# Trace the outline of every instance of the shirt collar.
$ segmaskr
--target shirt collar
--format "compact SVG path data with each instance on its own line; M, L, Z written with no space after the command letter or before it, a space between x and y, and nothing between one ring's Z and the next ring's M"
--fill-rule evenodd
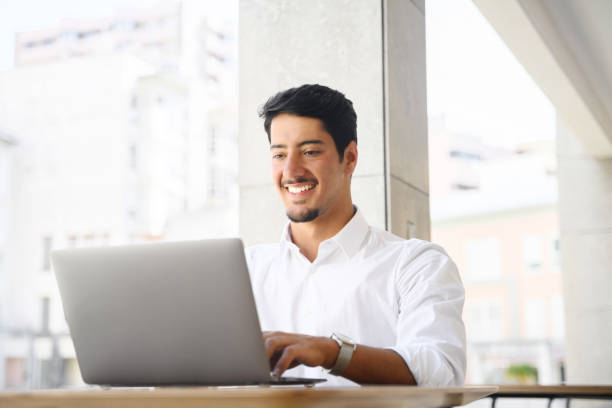
M285 226L281 235L280 244L281 250L288 249L289 249L296 246L292 241L290 231L290 222L288 222Z
M341 248L348 258L350 258L358 252L369 230L369 226L365 218L362 214L358 207L355 206L356 212L349 222L333 237L321 243L321 245L325 242L332 241ZM290 231L290 222L288 222L282 232L280 242L281 250L294 248L294 249L299 251L299 248L292 242Z
M356 212L349 222L333 237L331 239L344 251L348 258L353 257L359 250L369 230L369 226L365 218L356 206Z

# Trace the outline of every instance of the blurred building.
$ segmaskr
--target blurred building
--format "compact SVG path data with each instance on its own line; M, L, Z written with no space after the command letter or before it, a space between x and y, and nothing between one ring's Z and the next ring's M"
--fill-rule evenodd
M4 246L7 240L8 234L8 222L10 215L11 208L10 208L12 188L13 160L14 152L17 142L11 135L5 132L0 129L0 277L2 276L3 266L3 254ZM0 288L3 282L0 279Z
M544 141L522 146L512 151L488 146L467 135L455 134L447 129L442 118L431 121L430 138L432 240L442 245L457 263L466 289L464 315L468 336L468 383L503 383L513 380L504 378L505 370L512 365L528 364L538 368L539 383L560 383L564 332L562 286L560 270L559 231L554 141Z
M10 135L0 128L0 328L4 326L4 321L7 315L7 305L5 301L8 293L8 286L3 277L7 275L6 268L6 243L8 239L8 221L11 216L12 206L11 198L13 186L12 180L14 151L17 141ZM5 367L6 363L4 348L0 346L0 383L4 385L6 373ZM0 345L4 344L5 333L0 330Z
M4 129L0 143L0 223L0 271L0 388L30 388L68 386L81 382L49 258L51 249L166 239L200 238L237 234L236 139L236 21L215 14L210 2L186 1L150 10L122 12L106 20L68 21L54 29L18 34L16 48L16 69L0 73L0 129ZM207 228L216 221L218 228Z

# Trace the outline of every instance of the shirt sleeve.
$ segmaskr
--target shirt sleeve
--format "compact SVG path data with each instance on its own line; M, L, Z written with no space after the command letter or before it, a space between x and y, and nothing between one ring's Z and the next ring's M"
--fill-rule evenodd
M466 364L466 351L465 329L462 319L462 312L465 296L463 286L456 266L442 248L434 244L422 242L415 250L407 251L398 262L396 272L396 286L399 299L399 314L397 324L397 341L395 347L389 347L404 359L419 386L430 387L460 386L464 384Z

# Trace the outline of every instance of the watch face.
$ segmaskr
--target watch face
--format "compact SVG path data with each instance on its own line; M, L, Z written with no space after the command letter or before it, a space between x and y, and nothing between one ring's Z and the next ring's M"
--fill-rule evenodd
M354 344L354 341L347 336L339 333L334 333L334 336L344 343Z

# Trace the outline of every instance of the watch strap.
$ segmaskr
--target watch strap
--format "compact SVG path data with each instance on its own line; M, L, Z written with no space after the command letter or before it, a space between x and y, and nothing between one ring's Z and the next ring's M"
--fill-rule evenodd
M336 340L340 344L340 349L336 361L333 366L330 370L329 373L333 375L339 376L343 374L347 369L355 349L355 344L350 343L340 340L339 342L336 337L332 339Z

